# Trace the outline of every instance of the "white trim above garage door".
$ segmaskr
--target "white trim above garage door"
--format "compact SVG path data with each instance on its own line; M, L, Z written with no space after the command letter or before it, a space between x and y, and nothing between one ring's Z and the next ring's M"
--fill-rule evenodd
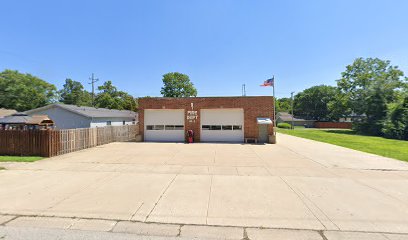
M203 142L244 142L244 109L201 109L201 133L200 140Z
M144 112L144 141L151 142L184 142L185 137L184 122L184 109L145 109Z

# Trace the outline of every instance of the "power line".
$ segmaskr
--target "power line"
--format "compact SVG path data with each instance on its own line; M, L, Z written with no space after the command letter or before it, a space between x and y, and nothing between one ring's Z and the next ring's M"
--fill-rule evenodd
M98 82L99 80L98 78L94 78L94 73L92 73L92 76L88 79L92 81L91 82L87 84L91 84L92 86L92 96L91 94L92 98L92 104L93 108L95 106L94 103L94 83Z

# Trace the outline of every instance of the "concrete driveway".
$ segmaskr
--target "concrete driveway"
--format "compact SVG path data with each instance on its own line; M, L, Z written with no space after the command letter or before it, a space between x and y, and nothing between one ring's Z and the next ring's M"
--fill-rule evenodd
M379 234L380 238L366 239L406 239L408 232L408 167L407 163L318 142L280 134L277 145L204 144L148 143L114 143L33 163L2 163L8 170L0 171L0 225L7 227L30 226L52 226L55 221L63 221L64 228L76 226L78 221L97 220L96 230L127 232L132 224L158 223L176 227L175 236L184 236L182 228L214 226L235 227L241 236L251 239L271 239L267 233L279 229L292 229L298 231L310 231L317 237L308 239L353 239L349 237L339 238L337 234ZM266 237L260 233L255 231L264 231ZM200 232L189 229L193 234Z

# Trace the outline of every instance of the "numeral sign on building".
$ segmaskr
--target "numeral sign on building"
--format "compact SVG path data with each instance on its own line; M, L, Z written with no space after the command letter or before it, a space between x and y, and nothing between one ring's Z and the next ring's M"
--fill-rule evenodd
M195 123L196 121L197 119L198 121L198 115L197 111L187 111L187 121L191 123Z

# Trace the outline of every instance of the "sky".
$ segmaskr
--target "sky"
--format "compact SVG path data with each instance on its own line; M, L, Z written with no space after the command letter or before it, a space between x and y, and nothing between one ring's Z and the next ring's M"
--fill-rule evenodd
M89 78L92 72L100 80L97 85L109 80L120 89L128 92L136 97L159 96L162 85L162 75L169 72L180 72L188 75L198 91L198 96L241 96L242 83L246 85L246 95L272 95L272 88L259 87L265 80L275 75L276 97L288 97L292 91L298 92L315 85L335 85L345 67L359 57L376 57L389 60L408 74L408 1L404 0L297 0L280 1L270 0L100 0L35 0L3 0L1 4L0 25L0 70L9 69L32 74L61 88L67 77L82 83L90 91Z

